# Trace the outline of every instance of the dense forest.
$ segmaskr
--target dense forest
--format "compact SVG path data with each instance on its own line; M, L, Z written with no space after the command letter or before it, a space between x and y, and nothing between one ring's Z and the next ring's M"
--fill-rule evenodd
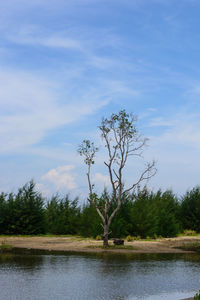
M35 183L31 181L14 193L7 194L2 192L0 195L0 234L22 234L26 235L49 234L56 234L60 235L69 234L76 234L88 237L95 237L102 234L102 230L101 221L94 207L88 202L81 206L78 199L70 199L69 195L62 197L58 195L54 195L48 200L44 198L35 188ZM120 210L113 220L110 230L110 237L125 237L129 235L144 238L149 237L153 238L160 237L172 237L186 230L194 230L200 233L200 185L192 189L179 198L171 190L153 192L145 188L134 193L126 195L122 201L122 205ZM106 197L109 197L109 193L105 190L98 201L100 205L104 203Z

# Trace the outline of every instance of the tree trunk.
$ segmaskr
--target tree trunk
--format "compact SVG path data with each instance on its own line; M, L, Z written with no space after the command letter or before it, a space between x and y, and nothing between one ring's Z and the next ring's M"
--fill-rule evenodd
M103 245L104 247L108 247L109 246L108 242L108 238L109 230L108 232L109 229L108 224L104 224L104 230L103 241Z

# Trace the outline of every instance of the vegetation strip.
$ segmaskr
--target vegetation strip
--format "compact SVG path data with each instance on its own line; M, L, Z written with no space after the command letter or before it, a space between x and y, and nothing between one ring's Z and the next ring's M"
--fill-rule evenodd
M94 249L98 249L111 250L116 250L120 249L124 250L122 249L127 250L136 250L138 249L134 247L129 245L110 245L107 247L106 247L102 245L91 245L86 248Z
M3 253L6 252L11 252L9 251L13 250L13 246L9 244L8 245L5 241L1 241L3 242L0 244L0 253L3 252Z
M34 182L29 182L15 194L11 193L10 194L0 193L0 235L25 235L27 236L48 234L50 236L63 235L67 236L72 235L79 235L85 237L102 238L102 228L100 224L100 219L94 207L87 203L80 207L78 203L78 199L71 200L68 195L64 197L54 196L47 202L35 189ZM186 236L196 235L200 230L200 187L197 187L192 190L187 192L182 198L178 199L171 191L161 192L162 191L154 192L145 189L123 197L121 209L113 220L110 228L111 232L110 237L126 237L133 240L137 240L144 238L151 240L162 237L173 237L182 233ZM103 202L108 192L104 192L99 201Z
M200 252L200 242L190 242L192 243L187 242L189 243L184 243L180 246L176 248L181 249L187 251L191 251Z

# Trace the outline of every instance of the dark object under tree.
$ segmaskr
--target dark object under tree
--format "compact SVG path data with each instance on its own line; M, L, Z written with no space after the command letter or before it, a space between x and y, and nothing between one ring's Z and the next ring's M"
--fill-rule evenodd
M122 239L114 239L113 243L116 245L124 245L124 240Z

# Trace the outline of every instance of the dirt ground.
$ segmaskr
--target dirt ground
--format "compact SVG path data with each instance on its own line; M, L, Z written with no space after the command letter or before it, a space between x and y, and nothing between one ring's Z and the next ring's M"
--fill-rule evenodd
M37 237L0 237L0 244L5 243L13 246L19 248L36 249L53 251L88 252L104 252L104 251L120 253L183 253L186 251L174 248L186 243L195 242L200 241L200 236L196 237L180 237L172 238L158 239L154 241L144 241L142 240L130 242L125 242L125 246L132 246L134 249L103 249L98 246L102 246L102 241L97 241L90 239L86 239L79 237ZM113 245L113 241L109 241L109 244Z

